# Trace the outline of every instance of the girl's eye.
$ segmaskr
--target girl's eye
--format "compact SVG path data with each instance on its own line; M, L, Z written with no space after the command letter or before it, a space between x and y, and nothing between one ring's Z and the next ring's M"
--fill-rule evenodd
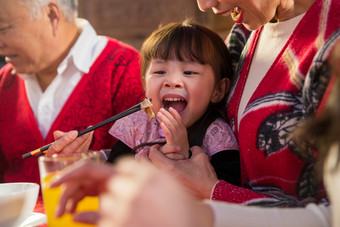
M191 71L184 71L184 74L187 75L194 75L199 73L192 71Z
M163 71L157 71L153 73L157 74L165 74L167 72Z

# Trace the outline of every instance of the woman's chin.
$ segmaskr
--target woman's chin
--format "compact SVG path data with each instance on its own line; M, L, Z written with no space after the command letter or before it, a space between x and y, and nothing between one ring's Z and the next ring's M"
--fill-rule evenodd
M254 31L258 29L263 25L261 24L251 24L243 23L243 24L246 28L247 29L251 31Z

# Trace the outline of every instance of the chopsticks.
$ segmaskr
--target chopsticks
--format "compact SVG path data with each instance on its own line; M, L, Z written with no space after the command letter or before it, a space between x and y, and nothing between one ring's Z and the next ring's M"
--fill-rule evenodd
M114 121L124 117L128 115L138 111L142 109L145 109L149 107L151 107L144 103L146 102L150 103L151 99L144 98L143 101L136 105L118 114L99 123L95 125L85 129L86 130L79 131L77 137L79 137L85 134L101 127ZM53 143L49 144L37 149L23 155L22 156L23 160L29 157L35 156L37 157L42 155L45 154L48 149Z

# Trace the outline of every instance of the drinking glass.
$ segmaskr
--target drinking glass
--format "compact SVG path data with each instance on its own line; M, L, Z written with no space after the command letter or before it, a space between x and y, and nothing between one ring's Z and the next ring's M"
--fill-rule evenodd
M71 214L65 213L61 218L56 218L54 214L58 203L61 191L61 186L53 188L50 188L49 185L53 180L59 176L61 171L67 167L75 163L80 161L87 160L95 161L99 162L100 158L99 152L91 151L93 152L84 153L62 154L50 156L51 157L40 157L38 161L41 181L41 185L44 205L47 218L47 223L48 227L72 226L73 227L89 227L94 225L92 225L74 222ZM99 201L98 197L93 196L86 196L83 200L79 202L76 211L77 212L94 211L98 211L99 205Z

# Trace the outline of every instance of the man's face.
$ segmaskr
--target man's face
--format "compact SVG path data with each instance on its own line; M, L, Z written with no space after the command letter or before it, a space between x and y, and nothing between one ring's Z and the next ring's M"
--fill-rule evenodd
M14 0L0 0L0 55L4 56L7 63L12 63L17 73L22 73L35 74L47 69L53 62L51 60L54 47L53 46L53 34L51 24L48 16L46 13L46 9L42 10L41 18L33 19L29 10L22 4Z

